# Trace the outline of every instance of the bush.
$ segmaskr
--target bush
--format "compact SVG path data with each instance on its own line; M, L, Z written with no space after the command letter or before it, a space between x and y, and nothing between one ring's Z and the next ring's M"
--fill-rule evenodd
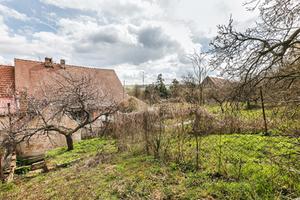
M128 98L122 102L121 101L120 107L120 111L125 113L136 112L144 110L147 108L147 105L142 101L134 97L130 97Z

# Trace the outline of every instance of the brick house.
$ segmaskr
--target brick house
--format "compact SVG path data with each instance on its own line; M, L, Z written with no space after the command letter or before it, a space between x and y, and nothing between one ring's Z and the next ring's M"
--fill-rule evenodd
M103 92L110 95L115 102L121 102L125 95L122 85L114 70L68 65L62 60L58 63L54 63L51 58L45 58L44 62L19 59L14 59L14 66L0 65L0 116L5 117L8 113L8 103L10 106L10 112L12 113L19 109L27 109L23 101L22 95L40 97L43 91L43 84L46 83L51 85L51 80L53 83L52 75L57 72L64 71L81 75L85 74L91 76L95 85ZM21 144L19 150L19 154L25 157L30 156L36 156L42 154L47 150L56 146L61 146L65 145L65 138L57 133L55 137L50 140L45 137L34 138L28 143ZM80 140L82 133L74 134L75 140ZM70 120L66 119L65 123L73 124Z
M7 114L8 111L7 106L9 104L15 107L12 108L15 109L16 103L14 99L15 82L14 73L14 66L0 65L0 115L4 115Z
M37 97L40 96L41 90L41 85L46 82L48 83L52 81L51 74L62 70L78 74L84 74L91 75L94 80L94 84L99 85L102 91L111 95L114 100L118 102L122 100L124 96L123 92L123 88L114 70L94 68L84 67L80 66L66 65L64 60L61 60L61 63L57 64L52 62L52 59L46 57L45 62L31 61L29 60L15 59L15 66L8 66L0 65L0 114L5 114L6 112L5 107L7 107L7 103L11 103L12 106L22 108L22 102L18 102L19 100L18 95L25 93L29 96L33 96Z

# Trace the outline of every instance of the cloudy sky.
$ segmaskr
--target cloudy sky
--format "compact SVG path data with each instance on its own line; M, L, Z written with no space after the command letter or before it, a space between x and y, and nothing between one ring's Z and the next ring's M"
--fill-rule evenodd
M153 82L158 73L162 73L166 80L169 81L174 78L179 78L192 69L185 56L195 50L207 49L210 40L216 33L216 25L227 23L231 14L238 26L244 28L252 24L257 14L248 12L243 6L244 0L0 0L0 63L11 64L14 57L28 59L43 60L45 56L53 57L58 63L60 58L64 58L68 64L85 65L103 68L111 68L115 69L121 80L125 80L129 84L142 83L142 73L145 73L146 82Z

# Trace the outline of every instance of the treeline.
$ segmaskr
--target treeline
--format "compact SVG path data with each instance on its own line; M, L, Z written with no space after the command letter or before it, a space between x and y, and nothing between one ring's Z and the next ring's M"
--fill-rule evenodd
M159 74L156 81L154 83L144 86L139 85L135 85L130 89L128 90L128 94L135 97L145 101L151 105L159 103L163 101L176 102L180 102L195 103L200 101L198 93L199 88L202 85L197 84L196 80L191 73L183 77L182 80L173 79L171 84L166 84L162 74Z

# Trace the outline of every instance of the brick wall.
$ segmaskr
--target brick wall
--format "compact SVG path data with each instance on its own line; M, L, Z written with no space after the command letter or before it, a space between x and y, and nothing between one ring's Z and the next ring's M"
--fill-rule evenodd
M12 66L6 66L0 65L0 98L3 98L12 97L12 94L14 90L15 81L14 76L14 67Z
M14 68L15 67L11 66L0 65L0 115L4 115L7 114L8 110L8 108L7 104L10 103L11 107L11 112L14 112L16 108L15 103L13 96L15 88Z

